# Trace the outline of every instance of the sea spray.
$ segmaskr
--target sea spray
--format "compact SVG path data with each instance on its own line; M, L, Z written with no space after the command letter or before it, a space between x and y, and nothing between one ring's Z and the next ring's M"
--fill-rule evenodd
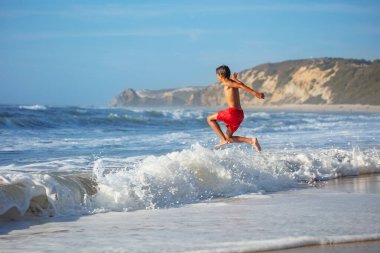
M94 168L94 173L97 177L99 191L95 198L97 202L113 210L132 210L146 208L164 208L202 201L210 198L235 196L240 194L272 192L297 187L298 183L291 178L284 174L274 173L266 167L261 168L255 162L253 151L235 147L222 150L211 150L195 143L191 148L161 156L149 156L132 167L120 169L119 171L104 174L103 164L101 160L96 162Z
M202 201L206 199L222 197L229 197L247 193L261 193L273 192L306 186L302 182L311 184L316 181L333 179L338 177L380 172L379 156L370 151L366 152L334 150L329 150L312 153L280 153L256 154L252 151L237 146L220 150L211 150L195 143L191 148L161 156L149 156L132 166L106 173L101 159L95 163L94 173L97 177L99 191L95 197L98 205L110 210L127 210L165 208Z

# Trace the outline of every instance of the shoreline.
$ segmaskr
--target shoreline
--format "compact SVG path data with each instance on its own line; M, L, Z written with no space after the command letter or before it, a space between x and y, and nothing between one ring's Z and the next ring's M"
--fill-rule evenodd
M271 111L276 112L280 111L289 112L349 112L347 113L359 112L380 113L380 105L372 105L350 104L337 104L331 105L321 104L317 105L311 104L285 104L283 105L269 105L247 106L243 107L247 110Z
M262 105L258 104L254 105L244 105L243 103L242 107L244 111L274 112L310 112L343 113L356 113L360 112L367 113L380 113L380 105L373 105L351 104L293 104L271 105ZM181 106L135 106L115 107L111 106L107 108L131 109L154 110L158 110L162 109L164 110L187 109L196 109L218 111L226 108L226 105L218 106L214 105L210 106L189 106L183 105Z

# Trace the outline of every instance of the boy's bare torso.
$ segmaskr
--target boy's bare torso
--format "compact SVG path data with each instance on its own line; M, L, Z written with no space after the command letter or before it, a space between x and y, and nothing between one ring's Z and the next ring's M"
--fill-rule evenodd
M240 98L239 89L237 88L226 86L224 86L224 93L228 107L233 107L237 109L242 110L240 102Z

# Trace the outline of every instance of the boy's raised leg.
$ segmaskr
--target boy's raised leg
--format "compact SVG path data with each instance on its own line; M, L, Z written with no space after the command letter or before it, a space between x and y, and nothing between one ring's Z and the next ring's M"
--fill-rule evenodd
M221 129L218 123L217 122L217 113L210 115L207 118L208 123L210 126L217 134L221 140L222 141L218 144L214 146L217 148L218 148L229 143L229 142L224 134Z

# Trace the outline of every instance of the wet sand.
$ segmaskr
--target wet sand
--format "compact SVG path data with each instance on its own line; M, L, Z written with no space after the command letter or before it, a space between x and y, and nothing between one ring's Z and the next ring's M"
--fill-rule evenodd
M319 187L323 189L351 193L380 194L380 174L371 174L355 177L349 177L332 180L326 182L320 183ZM375 241L357 242L350 243L346 243L330 245L319 245L296 248L287 249L272 251L265 251L268 253L376 253L380 252L380 240Z
M346 192L351 193L363 193L376 194L380 194L380 173L375 174L370 174L353 177L340 178L321 183L319 187L323 189L330 190Z
M370 241L366 242L348 243L332 245L311 246L307 247L295 248L285 250L271 251L266 251L266 253L380 253L380 241Z

